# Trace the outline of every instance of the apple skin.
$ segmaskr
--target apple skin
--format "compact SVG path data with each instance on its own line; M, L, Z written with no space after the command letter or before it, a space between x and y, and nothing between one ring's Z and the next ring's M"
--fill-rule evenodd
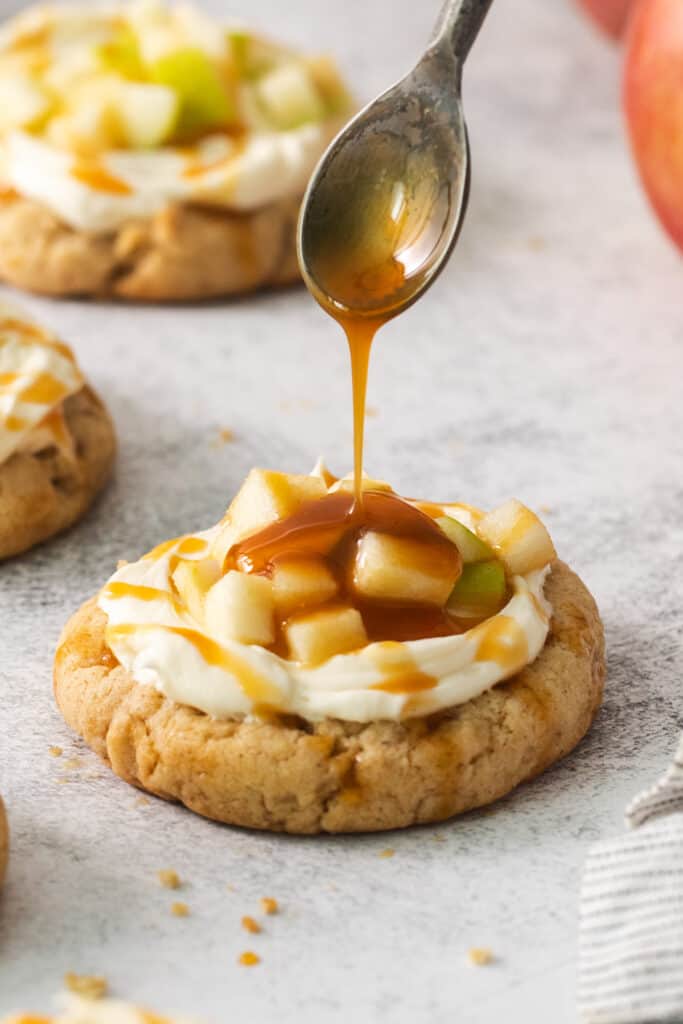
M580 5L603 31L614 39L618 39L623 35L630 9L633 5L633 0L579 0Z
M663 225L678 246L683 250L683 0L641 0L634 8L627 35L623 88L623 102L632 148L643 184L653 206Z

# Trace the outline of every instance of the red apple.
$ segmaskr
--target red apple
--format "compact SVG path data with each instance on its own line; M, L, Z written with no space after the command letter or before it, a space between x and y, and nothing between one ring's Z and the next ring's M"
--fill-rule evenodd
M633 0L578 0L581 5L604 31L615 39L620 38L624 31L629 10L633 4Z
M683 249L683 0L639 0L633 10L627 38L623 93L624 106L633 150L643 184L661 221L676 243Z

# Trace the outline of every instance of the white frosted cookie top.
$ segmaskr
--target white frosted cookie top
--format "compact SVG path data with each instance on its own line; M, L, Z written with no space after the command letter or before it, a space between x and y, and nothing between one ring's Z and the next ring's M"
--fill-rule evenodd
M516 553L525 542L524 514L528 514L548 541L539 567L510 573L498 612L453 635L435 635L420 639L369 642L356 609L340 606L332 588L319 596L323 607L285 617L283 632L291 650L273 640L269 616L282 598L282 561L260 576L224 568L240 532L240 509L264 509L262 490L258 495L248 481L261 471L254 470L223 521L209 530L168 541L138 561L122 566L99 594L98 604L107 616L106 643L137 683L152 686L177 703L192 706L218 718L274 711L295 714L311 722L331 717L360 722L417 717L464 703L516 673L539 656L548 634L551 609L544 596L544 583L554 551L544 528L528 509L523 511L510 535ZM429 517L447 516L474 532L482 514L463 505L429 505ZM306 559L308 587L334 587L321 571L318 559ZM301 486L309 478L270 474ZM339 487L317 481L328 495ZM328 651L307 661L306 651Z
M55 1015L16 1014L3 1018L0 1024L197 1024L185 1018L162 1016L128 1003L112 999L83 999L73 996L67 996L63 1010Z
M69 348L12 307L0 302L0 464L17 450L26 447L43 447L50 443L68 449L71 442L62 414L62 404L65 398L77 392L83 387L84 379Z
M139 2L99 8L82 5L37 6L8 21L0 33L0 184L44 204L71 226L85 231L108 231L137 218L149 217L172 202L208 203L243 212L301 193L318 159L350 108L350 101L333 64L326 58L305 58L235 25L226 26L186 4Z

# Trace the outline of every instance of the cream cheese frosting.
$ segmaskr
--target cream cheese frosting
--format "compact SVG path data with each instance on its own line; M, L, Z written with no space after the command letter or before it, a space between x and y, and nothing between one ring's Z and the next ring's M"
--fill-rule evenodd
M52 442L67 450L71 442L61 413L63 400L83 388L84 379L69 348L10 306L0 302L0 465L19 449L43 447Z
M104 233L132 220L150 217L173 202L203 203L246 212L302 192L333 131L327 125L307 124L289 132L256 132L242 142L225 135L211 134L197 143L190 154L170 148L148 151L117 150L104 153L97 163L97 175L88 173L88 164L25 131L14 131L7 136L2 166L5 183L20 194L43 203L74 229Z
M339 126L345 100L341 90L334 102L316 93L315 70L309 74L312 62L251 35L240 25L223 25L185 4L172 6L141 0L98 8L80 5L35 6L0 28L0 108L14 102L26 115L0 112L0 186L42 203L75 230L109 232L132 220L151 217L172 203L203 203L242 213L301 194L322 152ZM156 88L145 76L166 53L189 52L200 53L231 86L235 108L230 124L201 131L197 137L147 144L107 144L107 117L98 113L94 98L103 83L112 82L116 88ZM304 89L310 88L313 106L298 124L278 123L263 105L257 72L235 70L231 36L253 40L255 46L266 47L274 69L294 67L304 76ZM109 67L99 55L104 47L123 46L118 61L134 59L127 49L136 37L134 56L142 69L129 80L125 64ZM88 143L84 152L72 139L73 129L59 131L55 125L69 120L71 106L78 103L76 124ZM136 122L147 120L145 98L135 101ZM343 89L330 65L325 65L331 89Z
M242 644L208 635L203 624L194 619L173 585L172 574L180 561L197 561L208 557L221 526L166 542L138 561L119 568L100 593L97 603L107 617L106 643L136 682L154 687L166 697L220 718L258 714L264 710L295 714L311 722L331 717L360 722L384 719L396 720L422 716L467 702L519 671L539 655L548 634L551 608L544 596L544 582L550 566L511 578L511 597L499 613L459 635L402 642L375 642L351 653L339 654L314 667L297 663L255 644ZM478 513L462 505L430 505L430 516L450 515L471 530ZM403 687L401 682L420 673L434 681L426 688Z

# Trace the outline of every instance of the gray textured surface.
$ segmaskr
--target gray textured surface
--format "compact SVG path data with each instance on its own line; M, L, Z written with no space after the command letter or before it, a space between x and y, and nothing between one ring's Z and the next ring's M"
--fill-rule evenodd
M511 494L543 506L561 554L582 573L599 600L607 626L610 676L605 706L588 740L566 762L501 804L442 827L371 838L289 839L233 832L156 801L145 806L70 735L51 702L51 657L63 619L108 575L118 557L133 557L158 540L215 521L252 462L303 471L321 450L343 472L351 460L348 376L341 337L307 296L299 290L233 304L169 310L26 301L69 340L117 419L122 444L116 481L85 523L70 535L0 569L0 781L13 826L12 862L0 918L0 1008L47 1007L65 969L105 972L116 992L163 1009L197 1013L213 1024L231 1019L264 1022L362 1021L557 1024L573 1021L577 881L587 844L620 828L623 805L667 763L680 727L683 407L680 398L683 358L680 261L650 218L626 153L618 110L618 59L563 0L497 0L472 57L465 88L475 168L470 215L451 265L429 295L379 338L370 380L368 466L407 492L493 504ZM299 44L333 46L366 96L398 75L428 31L432 4L368 2L275 4L253 5L260 22ZM175 919L154 872L169 865L186 877L191 918ZM259 938L241 934L238 919L268 893L284 908ZM465 953L472 944L492 946L500 963L484 970L468 967ZM263 964L251 972L236 966L237 954L250 946L262 952ZM77 770L47 755L52 743L81 760ZM237 432L236 444L215 445L224 426Z

